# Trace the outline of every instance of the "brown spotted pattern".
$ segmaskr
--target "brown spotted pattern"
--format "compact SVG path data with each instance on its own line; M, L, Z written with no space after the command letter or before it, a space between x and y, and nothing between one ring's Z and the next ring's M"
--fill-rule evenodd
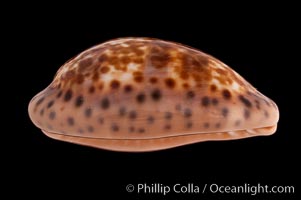
M259 135L267 135L275 132L279 114L278 109L275 103L260 93L238 74L222 62L202 52L180 44L149 38L122 38L103 43L87 50L65 63L58 71L51 85L35 96L29 104L29 115L34 124L43 130L45 134L53 138L85 145L101 148L120 151L149 151L169 148L200 141L232 139L242 138Z

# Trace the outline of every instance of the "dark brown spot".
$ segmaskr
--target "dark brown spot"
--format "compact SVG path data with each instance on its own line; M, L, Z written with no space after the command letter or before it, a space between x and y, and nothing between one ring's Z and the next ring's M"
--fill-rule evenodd
M248 109L244 109L244 118L247 119L250 117L250 111Z
M115 124L111 124L113 125L111 127L112 131L116 132L119 131L119 126Z
M170 58L169 59L169 55L168 53L163 51L163 50L156 49L155 51L154 48L151 52L150 61L151 61L151 65L156 68L160 68L159 69L167 66L168 63Z
M187 94L187 98L189 99L193 99L195 97L195 93L192 91L188 91Z
M40 105L44 100L46 98L43 97L41 98L36 102L36 106Z
M74 70L69 70L67 71L63 74L62 75L61 79L64 80L69 80L73 78L75 74Z
M145 97L146 98L144 93L139 93L136 97L137 102L139 103L143 103L145 101Z
M158 89L156 89L152 91L151 96L154 101L159 101L161 98L161 91Z
M192 116L192 112L191 109L187 108L184 110L184 117L188 118Z
M44 109L41 109L40 112L40 116L43 116L44 112Z
M256 97L258 97L256 94L249 91L245 92L249 95Z
M216 71L219 75L227 76L228 74L228 72L224 69L217 68Z
M125 116L126 112L126 108L124 107L120 107L119 112L120 117L121 116Z
M229 90L225 89L222 91L222 97L223 95L224 99L229 100L231 98L231 94Z
M240 120L236 120L235 122L235 126L239 126L241 123L241 121Z
M50 130L53 130L53 127L49 124L47 124L47 128Z
M220 123L216 123L215 126L216 128L220 128L221 126L221 124Z
M148 123L151 124L154 122L154 117L153 116L149 116L147 119Z
M135 81L139 83L143 81L144 78L142 72L138 71L134 71L136 72L133 72L133 76Z
M98 59L99 62L101 63L106 61L107 59L108 61L108 58L106 54L102 54Z
M167 87L172 89L173 88L175 87L176 83L174 80L175 79L170 78L166 78L168 79L165 79L165 83Z
M49 118L50 120L54 120L56 115L57 114L53 111L52 110L49 114Z
M120 82L117 80L112 80L110 85L112 89L118 89L120 86Z
M141 82L145 79L144 78L143 76L134 76L134 79L135 81L140 83Z
M104 118L103 117L99 117L98 120L98 121L100 124L104 124Z
M95 71L94 70L92 78L94 82L97 82L99 79L99 74Z
M124 57L121 57L120 61L125 65L126 65L131 62L131 61L130 57L126 56L122 56Z
M143 76L143 73L140 71L135 71L132 73L134 78L135 77Z
M67 120L67 122L69 126L73 126L74 124L74 118L72 117L68 117Z
M131 126L130 126L128 130L130 131L128 132L134 132L135 131L135 127Z
M158 79L155 77L151 77L149 81L150 81L150 83L154 84L158 82Z
M229 112L228 108L222 108L222 115L223 117L227 117Z
M72 96L72 90L69 89L69 91L68 89L64 96L64 101L66 101L66 102L70 100L71 100Z
M171 125L170 124L166 124L164 127L164 129L169 130L171 129Z
M89 89L89 93L92 94L95 92L95 87L93 86L92 85Z
M218 99L214 98L213 97L211 101L212 105L216 106L217 104L218 106Z
M87 108L85 111L85 115L87 118L91 117L92 113L92 109L91 108Z
M129 112L129 118L133 120L136 119L137 115L136 111L133 110Z
M267 119L269 117L269 113L265 110L264 113L264 115Z
M186 128L189 128L187 129L192 128L193 124L190 120L189 122L186 123Z
M80 95L76 98L75 102L75 106L78 107L79 107L83 104L84 100L83 96L81 95Z
M100 90L102 90L104 88L104 84L103 83L99 83L98 88Z
M179 111L181 110L181 105L179 104L178 103L175 107L176 110Z
M168 120L172 119L172 113L170 112L166 112L164 117L165 117L166 120Z
M183 71L180 73L180 76L183 80L187 80L189 78L189 74L185 71Z
M188 83L184 83L182 84L183 88L188 89L190 87Z
M196 84L196 87L201 88L202 86L202 84L200 82Z
M84 79L84 76L81 74L77 74L75 80L77 84L79 84L83 83Z
M202 85L200 81L201 81L201 76L199 74L195 73L193 73L192 76L197 83L198 83L198 87L202 87Z
M54 100L52 100L48 102L47 107L47 108L51 108L54 104Z
M183 56L183 65L190 69L191 71L195 71L198 72L202 71L204 67L208 65L208 61L209 62L207 57L203 55L201 55L193 56L196 55L188 52Z
M60 90L56 97L59 98L60 98L63 92L61 91Z
M218 89L217 88L216 85L211 85L210 88L211 91L214 92Z
M201 104L206 107L209 106L210 102L210 100L208 96L204 96L201 101Z
M137 54L135 55L142 56L144 53L144 51L137 48L134 48L133 51Z
M103 66L100 70L100 72L104 74L109 72L110 68L106 66Z
M205 127L203 128L209 128L210 126L211 125L207 122L206 123L205 122L203 126Z
M81 60L79 63L79 72L83 72L85 69L91 65L93 61L92 58L86 58L88 59Z
M139 128L138 131L140 133L144 133L145 131L145 129L143 128Z
M143 59L138 57L139 58L133 58L133 62L137 63L138 64L142 64L143 63Z
M242 95L239 95L239 99L246 107L251 108L252 107L252 103L246 98Z
M104 109L108 109L110 106L110 102L108 98L105 98L101 100L101 107Z
M91 133L95 131L94 130L93 126L88 126L87 129L87 131Z
M125 85L124 90L126 93L130 93L133 89L134 88L130 85Z
M254 101L257 109L260 110L261 109L260 102L257 100Z

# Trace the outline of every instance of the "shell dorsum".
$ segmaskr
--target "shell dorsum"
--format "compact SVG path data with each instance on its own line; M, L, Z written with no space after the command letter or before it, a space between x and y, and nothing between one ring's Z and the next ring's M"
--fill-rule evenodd
M275 132L279 116L278 108L274 102L259 92L238 74L225 64L209 55L189 47L175 43L156 39L142 38L122 38L109 41L93 47L83 52L63 65L58 71L52 83L45 89L34 97L29 104L29 115L34 124L50 137L61 140L100 148L121 151L149 151L169 148L202 141L213 140L227 140L262 135L269 135Z

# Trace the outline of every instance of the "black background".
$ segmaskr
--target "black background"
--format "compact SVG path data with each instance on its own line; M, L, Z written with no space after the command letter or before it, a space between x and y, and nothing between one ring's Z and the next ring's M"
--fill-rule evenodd
M74 10L68 7L56 10L45 11L46 6L42 6L38 9L16 11L16 20L7 16L4 40L8 43L7 58L15 85L9 83L8 94L13 98L8 100L14 105L9 111L12 116L13 122L6 120L10 128L6 135L8 139L2 141L9 177L6 186L16 189L12 196L22 191L23 196L40 197L39 190L44 195L74 197L81 195L95 196L97 200L107 195L120 195L127 199L144 198L151 195L143 194L127 193L125 189L126 184L149 183L160 183L168 185L192 183L199 185L215 183L223 185L259 184L298 186L300 166L297 162L300 158L298 139L297 119L293 114L299 108L295 105L298 78L294 72L299 63L294 63L296 51L292 49L298 43L294 38L297 34L294 12L280 4L275 7L256 5L252 7L246 6L232 10L204 7L173 9L156 5L152 7L142 5L142 9L125 9L122 13L111 7L104 6L92 11L83 8ZM245 78L261 92L275 101L280 109L279 129L273 136L221 142L205 142L162 151L146 153L126 153L106 151L57 141L47 137L31 123L27 113L27 107L31 98L49 84L58 68L66 61L87 48L110 39L129 36L153 37L178 42L194 47L214 56L230 66ZM186 195L174 195L178 198L188 198L204 199L211 196L221 198L222 194L184 194ZM265 195L255 197L278 197L287 199L297 196L290 194ZM160 194L155 197L163 198Z

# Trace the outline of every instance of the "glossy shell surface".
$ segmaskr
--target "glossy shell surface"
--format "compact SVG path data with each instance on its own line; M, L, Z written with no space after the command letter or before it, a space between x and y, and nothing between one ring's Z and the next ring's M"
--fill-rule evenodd
M63 65L58 71L52 83L32 99L29 105L29 115L34 124L42 130L48 137L70 142L109 150L134 152L159 150L209 140L229 140L275 133L279 116L278 108L274 102L259 92L237 73L225 64L209 55L195 49L176 43L156 39L144 38L120 38L97 45L81 53Z

